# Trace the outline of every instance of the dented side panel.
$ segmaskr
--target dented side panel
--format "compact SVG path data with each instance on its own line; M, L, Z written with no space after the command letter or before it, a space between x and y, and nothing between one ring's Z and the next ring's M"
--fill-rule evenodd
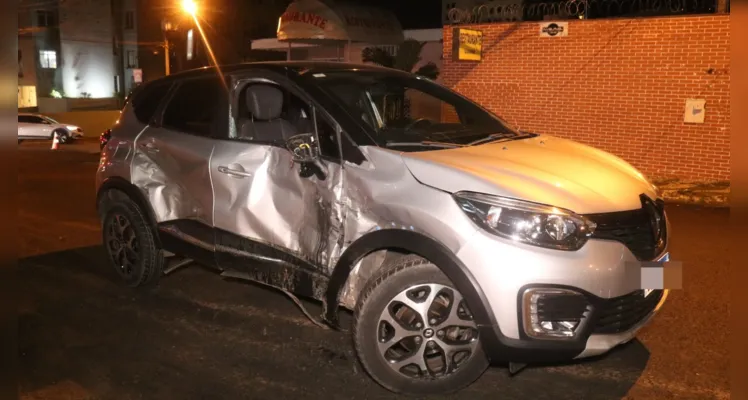
M299 164L292 161L290 152L285 148L227 140L217 142L211 166L213 177L213 190L216 201L215 210L215 227L258 243L256 252L268 254L273 248L290 253L285 256L275 251L270 258L284 258L280 261L297 265L306 269L313 269L316 274L329 275L341 245L342 223L340 201L342 176L339 164L325 161L319 162L324 171L321 176L301 177ZM231 251L235 246L225 242L218 243L219 251ZM232 174L231 171L242 171L241 175Z
M108 178L117 177L130 182L130 168L134 152L134 143L137 136L146 129L146 125L139 122L135 117L131 106L128 103L122 111L119 119L111 129L112 133L111 139L104 147L101 152L100 160L96 176L96 189L97 191Z
M198 221L209 227L213 225L213 197L209 167L214 141L208 138L174 131L162 128L148 127L135 141L133 160L131 170L131 182L143 192L151 205L158 223L167 221L184 219Z
M362 147L369 162L361 166L346 164L345 169L345 244L343 250L367 233L380 229L403 229L415 231L432 238L456 253L477 230L476 226L467 219L457 205L450 194L422 184L415 179L405 166L399 153L376 147ZM387 255L387 251L378 251L370 254L359 262L353 269L341 293L340 304L347 308L355 307L358 295L368 280L381 266Z

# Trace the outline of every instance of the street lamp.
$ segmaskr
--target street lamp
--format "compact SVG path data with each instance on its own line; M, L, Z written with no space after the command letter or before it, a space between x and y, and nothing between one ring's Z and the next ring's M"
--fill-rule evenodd
M163 43L165 58L165 75L170 75L170 44L168 38L168 33L177 30L177 27L169 21L165 20L162 23L162 28L164 35L164 45ZM182 10L196 20L198 9L197 3L193 0L182 0L181 6Z
M197 5L194 0L183 0L182 3L182 9L188 14L193 17L195 17L198 11L198 9Z

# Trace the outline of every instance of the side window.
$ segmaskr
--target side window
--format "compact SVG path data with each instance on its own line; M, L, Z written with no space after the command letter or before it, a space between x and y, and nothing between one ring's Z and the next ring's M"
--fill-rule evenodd
M340 153L337 138L337 133L334 127L334 124L330 123L328 120L318 113L317 118L317 123L318 135L320 146L320 150L322 155L338 159L340 157Z
M315 132L314 126L315 118L313 114L313 107L308 103L287 89L276 84L266 83L250 83L241 92L239 98L237 126L237 139L283 146L285 141L292 136L298 134ZM318 112L316 117L317 128L322 154L331 157L339 157L334 126Z
M171 83L156 83L144 87L132 97L132 105L136 116L139 121L144 124L148 124L151 120L163 99L164 99L171 87Z
M181 83L170 100L164 111L162 125L166 128L188 133L204 136L213 136L220 132L214 132L218 129L215 122L220 120L218 113L222 99L223 90L219 81L211 78L188 80Z
M41 124L45 123L45 120L40 117L34 116L29 117L30 121L28 122L36 124Z
M19 115L18 118L18 122L21 123L31 123L31 118L28 116L23 115Z

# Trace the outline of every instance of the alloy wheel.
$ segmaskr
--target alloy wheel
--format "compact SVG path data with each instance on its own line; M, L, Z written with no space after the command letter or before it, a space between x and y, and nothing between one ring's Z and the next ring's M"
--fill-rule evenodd
M117 270L123 277L128 278L132 276L139 257L139 243L134 229L130 221L123 214L113 214L109 222L107 229L107 246L110 256L115 264Z
M438 284L422 284L413 286L401 292L391 300L381 314L377 326L377 340L380 354L392 369L410 378L437 378L452 374L468 361L478 349L478 330L472 316L459 292L452 288Z

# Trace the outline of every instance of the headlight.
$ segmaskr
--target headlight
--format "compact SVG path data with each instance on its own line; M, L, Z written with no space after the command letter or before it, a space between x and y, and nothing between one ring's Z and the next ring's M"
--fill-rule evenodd
M79 128L76 126L69 125L65 127L70 131L75 131Z
M585 243L596 227L595 223L570 211L550 206L495 196L469 192L459 192L454 195L455 199L465 213L475 222L484 229L499 236L524 243L547 248L572 251L580 249Z

